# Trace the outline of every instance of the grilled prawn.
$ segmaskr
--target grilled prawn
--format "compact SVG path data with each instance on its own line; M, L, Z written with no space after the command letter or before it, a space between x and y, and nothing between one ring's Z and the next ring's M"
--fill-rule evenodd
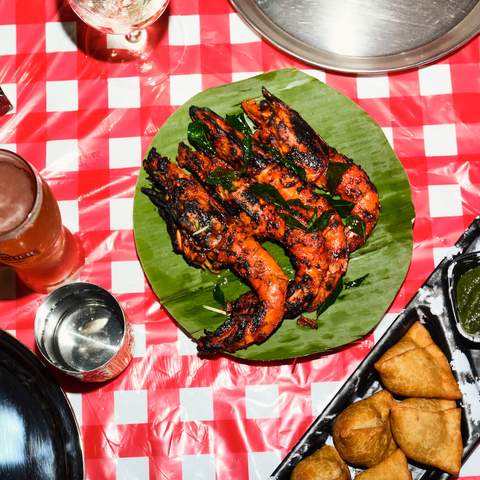
M243 223L257 238L276 241L285 248L295 270L295 278L289 283L285 308L286 317L292 318L304 311L313 311L326 300L345 271L348 258L345 243L342 251L338 252L341 259L335 263L331 262L330 253L326 247L322 231L307 232L307 221L296 220L303 228L289 226L287 218L291 213L263 199L254 187L266 188L267 184L257 184L253 178L237 177L232 183L231 188L227 185L210 185L210 189L234 212L238 214ZM227 177L235 176L235 171L227 164L219 159L213 159L199 152L193 151L181 142L177 158L178 163L196 176L202 183L207 184L214 174L220 170ZM326 230L334 230L341 221L333 210L329 210L324 221Z
M223 207L214 200L196 180L167 159L152 149L143 164L152 187L141 189L158 208L161 216L165 219L176 253L182 253L189 263L216 271L222 268L229 268L251 285L253 292L249 292L227 306L228 319L213 332L206 332L205 336L197 340L199 354L209 355L222 351L233 352L254 343L262 343L279 326L284 316L284 308L288 279L276 262L264 248L246 231L241 223L226 216Z
M233 190L229 191L219 185L213 187L222 199L235 204L248 214L257 225L256 235L262 237L276 240L286 248L296 271L295 280L289 284L286 310L289 316L295 316L303 310L312 311L325 301L332 292L347 269L348 255L344 227L338 213L334 211L326 198L315 194L310 186L297 175L278 161L273 154L257 143L251 143L250 158L246 161L244 147L245 134L234 128L221 117L209 109L205 108L191 107L190 114L194 121L200 121L206 128L214 151L219 158L183 151L179 158L178 162L197 176L204 183L208 181L208 177L218 169L231 177L233 173L245 172L236 181ZM294 211L296 218L303 217L307 224L312 221L312 217L328 219L315 231L305 231L309 228L293 228L284 222L285 213L252 195L248 195L250 186L255 183L272 186L284 202L288 204L290 213Z
M258 141L271 145L283 155L305 172L308 181L323 189L329 190L333 194L338 194L341 198L354 204L351 213L352 224L346 228L348 245L351 252L360 247L373 230L379 218L380 206L378 193L375 187L364 170L347 157L339 153L319 136L298 113L268 91L263 87L262 92L265 99L258 104L253 100L242 101L242 107L245 112L258 128L254 136Z

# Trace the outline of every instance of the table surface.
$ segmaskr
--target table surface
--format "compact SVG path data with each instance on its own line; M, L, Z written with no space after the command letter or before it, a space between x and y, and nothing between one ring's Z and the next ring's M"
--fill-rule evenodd
M99 284L118 297L134 327L135 357L128 369L114 381L100 386L61 381L73 405L82 430L87 480L212 479L216 478L265 479L294 444L441 259L451 251L452 245L480 211L480 41L477 37L460 50L428 67L371 78L325 72L301 63L268 44L248 29L226 0L172 0L167 13L155 24L158 40L153 57L158 67L140 71L135 63L110 63L85 55L81 40L85 27L61 0L34 1L4 0L0 2L0 84L15 106L15 110L0 119L0 146L14 150L34 164L46 178L59 202L64 223L79 236L88 257L81 279ZM131 219L134 189L142 157L155 133L177 106L202 89L292 65L315 76L354 100L379 123L409 175L416 212L413 255L409 274L386 316L372 334L339 351L307 361L267 366L247 364L227 359L201 360L195 354L195 345L177 328L149 288L136 254ZM29 292L16 279L11 270L0 268L0 326L34 350L33 328L34 314L43 296ZM478 448L462 468L461 479L480 479L480 452Z

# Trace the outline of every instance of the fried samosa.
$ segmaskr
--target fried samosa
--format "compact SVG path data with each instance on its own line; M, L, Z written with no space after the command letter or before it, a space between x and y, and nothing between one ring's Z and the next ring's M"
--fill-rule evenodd
M416 398L407 398L400 403L400 405L421 410L436 412L452 409L457 407L456 401L452 400L438 399Z
M377 465L372 467L356 476L354 480L412 480L412 476L408 468L407 461L404 453L399 448L396 451Z
M430 403L409 401L394 403L391 412L391 422L392 432L396 442L407 457L420 463L436 467L453 475L458 475L460 469L463 449L461 431L461 409L453 408L441 401L430 400Z
M379 374L384 385L390 392L400 395L410 397L439 398L455 400L461 398L461 393L457 383L452 373L448 362L444 354L433 341L428 331L417 321L408 331L400 341L388 350L374 365Z
M291 480L351 480L350 473L348 467L339 455L335 448L329 445L325 445L311 455L300 461L295 467L291 476Z
M340 455L347 463L357 466L370 467L377 464L392 453L396 448L391 432L389 418L389 414L394 400L389 392L383 390L367 398L348 406L334 421L332 432L334 443Z

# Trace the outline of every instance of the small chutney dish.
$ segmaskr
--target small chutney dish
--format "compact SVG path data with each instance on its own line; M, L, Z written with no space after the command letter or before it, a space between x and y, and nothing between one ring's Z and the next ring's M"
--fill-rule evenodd
M449 262L445 265L445 284L447 291L447 296L452 318L460 335L471 342L480 343L480 251L476 251L456 256Z

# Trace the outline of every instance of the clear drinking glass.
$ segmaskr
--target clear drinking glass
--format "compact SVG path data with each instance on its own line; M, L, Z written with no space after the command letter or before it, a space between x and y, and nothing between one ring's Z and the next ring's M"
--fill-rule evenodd
M0 148L0 263L13 267L22 281L33 290L39 292L46 292L76 276L84 263L83 249L77 239L62 224L58 205L48 185L30 164L14 153Z
M146 27L150 25L162 15L168 6L169 0L69 0L70 5L77 15L87 24L95 29L105 33L119 36L110 41L114 47L110 49L113 55L118 55L118 50L125 50L134 57L146 53L148 42ZM107 48L109 41L105 45L93 44L87 45L88 50ZM109 55L93 55L97 57L107 58Z

